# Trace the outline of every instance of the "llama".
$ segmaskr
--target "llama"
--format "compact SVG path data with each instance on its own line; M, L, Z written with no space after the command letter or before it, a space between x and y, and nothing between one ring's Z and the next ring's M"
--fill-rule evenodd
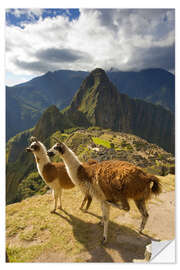
M36 137L31 137L30 140L31 143L29 147L25 148L27 152L31 152L33 153L35 158L38 171L40 175L47 185L53 190L54 202L54 207L51 213L55 213L55 212L57 208L58 198L60 202L59 209L62 209L62 202L61 198L62 194L62 189L70 189L74 187L73 183L67 174L65 166L63 162L51 162L49 157L47 154L47 150L45 146L44 146L42 142L38 141ZM80 208L82 210L87 201L87 203L86 207L84 211L86 212L90 206L92 200L91 196L87 193L85 196ZM96 162L97 161L91 160L88 164L92 164Z
M145 173L138 167L125 161L113 160L90 164L82 164L74 152L63 143L60 142L55 144L52 148L48 150L48 155L52 156L59 153L65 164L69 176L74 184L79 186L79 187L83 193L87 194L87 193L99 200L101 204L102 216L101 224L104 224L103 240L102 241L103 244L107 242L108 232L108 226L110 210L110 206L114 206L121 210L129 211L130 207L128 201L129 198L134 199L136 205L142 216L142 220L139 232L142 233L148 218L148 213L146 209L145 201L149 199L153 193L157 196L161 191L161 186L157 177Z

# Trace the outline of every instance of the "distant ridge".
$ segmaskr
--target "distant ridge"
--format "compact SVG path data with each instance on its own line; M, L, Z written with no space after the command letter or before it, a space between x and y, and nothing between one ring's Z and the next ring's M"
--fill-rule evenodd
M42 112L54 103L60 110L69 105L74 95L79 88L82 82L89 73L82 71L59 70L52 72L48 72L27 82L16 85L12 87L6 87L6 132L7 140L19 132L23 131L34 126L42 114ZM137 72L125 72L113 70L107 73L108 77L116 87L119 92L126 94L130 97L142 99L155 104L159 104L172 111L174 111L175 97L175 79L174 75L162 69L148 69Z

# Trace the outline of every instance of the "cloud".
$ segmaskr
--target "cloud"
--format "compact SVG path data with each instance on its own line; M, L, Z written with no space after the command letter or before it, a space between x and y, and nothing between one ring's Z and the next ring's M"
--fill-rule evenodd
M70 69L72 69L71 64L75 62L76 62L76 65L80 60L81 64L82 59L84 59L84 61L90 61L91 59L90 55L85 54L80 51L76 50L60 49L53 48L49 48L44 50L40 50L34 55L36 56L38 60L30 61L25 61L17 59L14 60L14 64L17 68L36 73L45 73L45 72L58 70L60 68L64 69L63 68L63 64L67 64Z
M24 61L16 59L14 62L14 63L16 67L22 69L20 70L30 71L36 73L37 71L38 75L40 73L44 73L48 71L48 70L52 70L53 71L59 68L57 67L59 66L53 65L52 65L49 63L38 61Z
M86 53L81 52L81 51L70 49L63 49L53 48L49 48L47 49L41 50L36 53L37 58L38 58L42 61L47 61L51 63L62 62L64 63L69 62L75 62L79 60L85 59L86 60L90 59L90 56Z
M22 28L11 25L6 26L6 70L14 74L31 75L36 76L50 70L66 69L81 70L86 70L90 71L96 67L101 67L105 69L113 68L123 70L131 70L155 67L164 68L170 70L174 70L174 48L175 38L174 27L175 21L173 9L81 9L79 17L75 20L69 20L67 16L60 16L43 18L42 14L42 10L39 10L39 17L37 21L32 23L24 23ZM32 10L28 10L27 16L34 16ZM13 11L18 16L19 10Z
M160 67L167 70L174 70L175 64L175 44L172 44L172 46L166 46L164 47L158 46L147 48L135 48L134 52L134 56L128 64L133 70L139 69L156 68Z

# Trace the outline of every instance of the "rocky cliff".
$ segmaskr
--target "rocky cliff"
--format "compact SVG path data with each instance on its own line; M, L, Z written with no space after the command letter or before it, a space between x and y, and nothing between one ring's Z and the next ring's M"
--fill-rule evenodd
M81 123L80 119L77 119L78 125L88 125L99 126L105 128L109 128L113 130L120 131L137 135L151 142L159 145L168 151L174 153L174 114L168 110L159 105L155 105L141 100L131 98L124 94L120 94L112 83L108 78L104 70L100 69L96 69L86 77L77 93L75 95L70 106L64 112L65 115L71 119L76 115L80 114L83 120Z

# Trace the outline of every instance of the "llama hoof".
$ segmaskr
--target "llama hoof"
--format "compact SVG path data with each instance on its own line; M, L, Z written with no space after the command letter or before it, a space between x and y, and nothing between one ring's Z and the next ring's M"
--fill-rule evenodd
M107 238L103 237L103 238L101 242L102 245L105 245L107 242Z
M56 209L54 209L49 212L52 214L56 212Z
M63 210L62 206L59 206L58 209Z
M87 210L82 208L80 208L81 211L85 213L87 212Z

